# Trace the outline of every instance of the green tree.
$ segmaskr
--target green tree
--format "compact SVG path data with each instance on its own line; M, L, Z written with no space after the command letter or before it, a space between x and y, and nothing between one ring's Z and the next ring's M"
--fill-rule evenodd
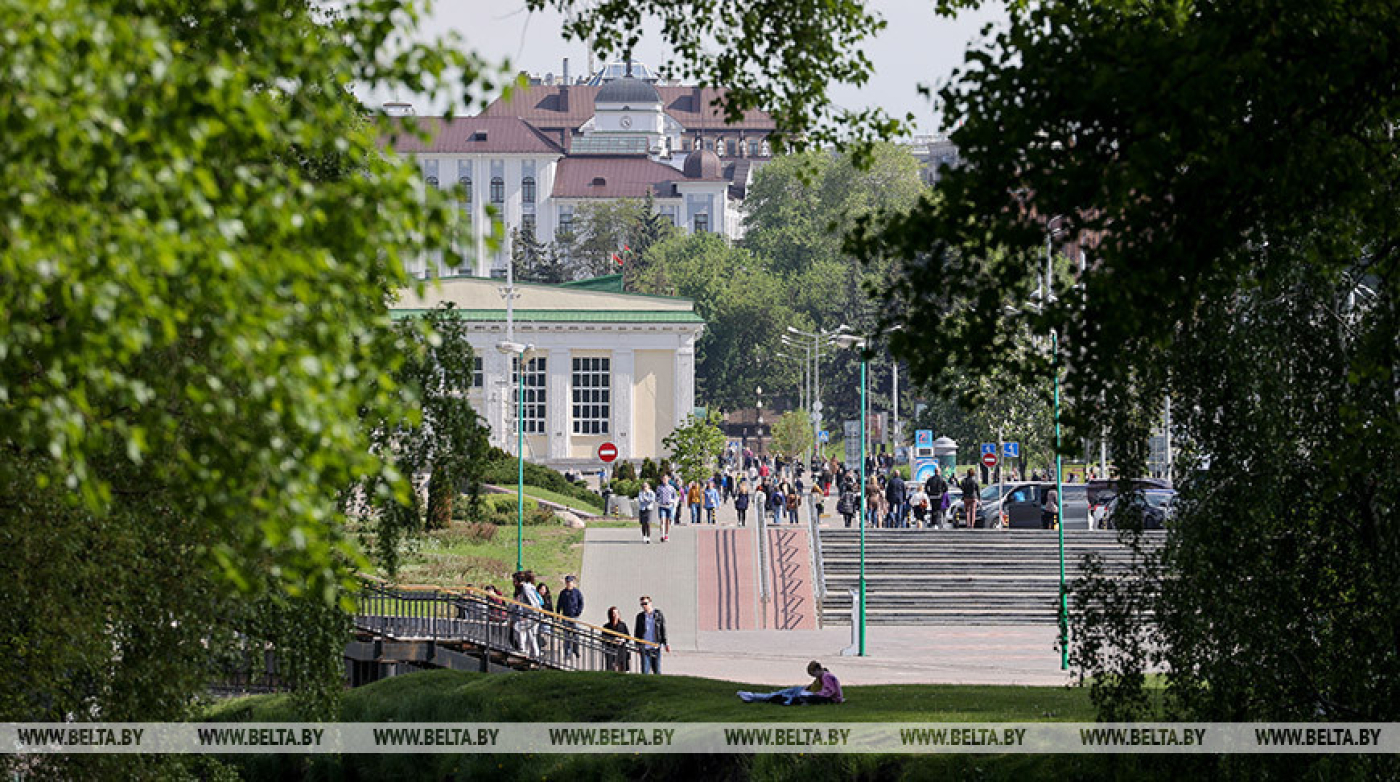
M782 279L787 305L800 317L790 324L811 332L818 328L829 330L843 324L863 334L874 331L880 307L869 291L884 289L894 278L895 264L887 255L872 255L866 264L855 263L843 244L846 234L863 219L882 214L902 214L912 209L926 190L917 160L905 148L892 144L876 144L863 155L815 150L781 157L757 171L745 203L745 245L769 272ZM856 417L859 400L859 364L845 351L826 350L821 367L826 415ZM873 409L889 409L892 390L892 358L882 349L872 352L869 371Z
M382 476L382 494L406 499L410 487L373 454L361 419L408 416L391 378L398 364L386 315L387 294L405 283L404 260L423 251L452 255L456 209L435 195L423 198L418 169L381 154L376 139L386 133L349 95L351 82L435 91L447 68L479 82L480 66L455 45L390 45L384 18L411 19L404 3L341 4L332 16L309 4L250 1L227 11L178 3L21 2L0 3L0 85L7 96L0 163L0 311L0 564L10 578L0 640L10 652L0 664L0 715L9 720L57 720L94 713L114 722L182 719L205 688L219 647L237 632L275 641L307 715L327 714L340 687L337 661L344 642L342 595L365 560L344 530L336 494L367 476ZM58 771L58 765L126 760L54 759L52 776L121 777L115 770Z
M444 528L451 522L453 500L463 484L480 478L489 454L488 429L464 396L473 382L475 354L467 340L467 326L450 302L417 318L402 319L393 326L397 340L394 349L403 360L392 380L405 405L417 408L417 415L409 419L366 420L366 427L372 432L373 447L401 476L428 476L426 519L428 528ZM416 491L406 501L382 492L378 475L359 489L358 496L368 497L372 517L376 522L376 552L378 563L391 575L397 571L397 548L402 537L424 529L422 510Z
M691 414L685 423L675 428L663 441L673 463L683 481L704 483L710 476L718 458L725 447L726 438L717 425L719 416L712 412L706 420Z
M560 283L572 279L572 273L565 254L572 245L571 237L565 237L562 243L547 244L538 240L532 227L512 228L512 263L514 267L514 275L516 280L549 283Z
M1393 467L1400 441L1400 305L1396 137L1398 61L1388 54L1400 41L1392 4L1327 2L1303 5L1259 0L1239 3L1031 3L1011 5L1009 26L969 58L973 66L940 94L966 164L943 177L938 195L904 217L870 223L851 237L852 250L908 258L903 281L889 292L889 319L906 325L889 340L927 378L950 366L985 377L996 368L1041 384L1052 370L1050 356L1022 351L1015 334L1056 332L1066 393L1070 440L1108 428L1117 464L1127 473L1143 469L1147 432L1170 390L1178 435L1188 451L1177 472L1188 477L1174 529L1161 558L1143 557L1148 588L1125 589L1092 578L1082 587L1075 657L1107 719L1141 714L1152 704L1143 675L1152 665L1168 670L1166 709L1187 719L1394 719L1400 699L1400 527L1394 523L1400 479ZM1051 307L1023 310L1045 260L1047 233L1054 248L1087 263L1074 280L1056 274ZM1153 609L1156 623L1135 622L1131 608Z
M706 330L696 344L697 396L707 404L724 407L744 407L754 404L754 388L797 388L797 368L773 356L781 347L780 338L787 326L800 322L787 303L788 292L781 279L764 271L761 262L745 249L733 247L718 235L708 233L672 237L647 252L649 276L638 280L636 290L651 293L671 293L693 299L697 313L706 320ZM667 286L658 290L653 285Z
M788 457L799 457L810 452L813 444L813 433L810 419L806 411L793 410L784 413L772 427L772 442L777 452Z

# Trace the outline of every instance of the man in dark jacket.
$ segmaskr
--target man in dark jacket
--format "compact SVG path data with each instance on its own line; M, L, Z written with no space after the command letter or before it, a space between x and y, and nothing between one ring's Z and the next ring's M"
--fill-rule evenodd
M906 489L905 482L897 471L891 470L890 477L885 490L885 498L889 505L889 526L896 528L901 528L905 526L906 496Z
M637 638L653 643L643 644L639 650L641 661L641 672L660 674L661 650L670 651L667 639L664 616L661 611L653 608L650 596L643 596L639 599L642 610L636 615L633 631Z
M581 615L584 609L584 599L581 591L576 587L577 579L575 575L567 575L565 579L565 587L559 594L557 600L558 613L575 620ZM565 632L564 637L564 653L566 657L579 655L579 648L572 633Z
M931 526L942 527L944 509L943 500L948 491L947 483L940 472L936 468L931 476L927 479L924 485L924 489L928 499L931 511Z

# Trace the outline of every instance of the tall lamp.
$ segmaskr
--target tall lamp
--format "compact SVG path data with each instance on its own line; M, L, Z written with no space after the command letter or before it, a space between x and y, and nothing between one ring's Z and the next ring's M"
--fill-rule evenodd
M861 354L860 390L861 394L861 443L859 501L859 602L858 619L859 623L858 644L858 656L866 656L866 630L867 622L866 599L865 535L866 521L866 477L865 473L866 455L866 419L864 413L867 391L867 372L868 360L865 354L866 340L861 337L842 333L834 337L834 342L841 347L859 349Z
M526 371L526 355L534 351L535 346L509 341L498 342L496 347L499 352L515 357L518 382L516 415L517 441L517 553L516 572L523 571L523 421L523 399L524 379Z

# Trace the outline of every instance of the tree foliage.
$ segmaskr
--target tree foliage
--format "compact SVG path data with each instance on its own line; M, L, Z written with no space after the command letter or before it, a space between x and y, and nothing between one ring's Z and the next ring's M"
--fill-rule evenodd
M663 444L670 454L670 458L683 481L704 483L710 476L726 443L725 434L716 426L718 418L712 411L706 419L691 414L683 425L677 427L663 440Z
M1159 561L1147 563L1162 588L1130 595L1091 583L1084 599L1106 598L1075 635L1088 641L1075 654L1107 716L1131 714L1146 703L1140 673L1155 661L1170 671L1167 708L1193 719L1395 719L1400 675L1400 527L1395 524L1400 423L1400 212L1395 120L1400 107L1394 3L1014 3L1007 28L969 56L968 68L940 94L965 164L943 177L939 194L905 216L866 222L849 243L853 251L908 258L905 277L890 289L886 325L906 325L889 339L926 379L950 367L982 376L1005 370L1028 380L1048 375L1048 356L1020 350L1022 333L1059 333L1073 438L1107 426L1120 470L1141 472L1149 429L1170 390L1180 440L1189 455L1177 472L1189 475L1174 535ZM1056 273L1050 307L1022 307L1035 287L1048 235L1077 261L1075 242L1087 250L1087 268L1075 277ZM1122 608L1129 597L1156 610L1157 623L1143 625Z
M398 363L386 317L386 296L402 283L405 254L434 249L450 256L454 209L434 195L423 197L417 170L379 154L377 126L347 92L352 80L432 91L448 67L468 81L481 81L479 63L452 46L390 42L389 17L410 24L416 13L406 3L344 3L330 16L306 4L250 1L226 10L177 2L19 2L0 3L0 86L6 94L0 157L0 434L0 564L8 575L9 608L0 622L0 712L6 719L58 721L74 715L132 722L180 718L211 675L211 646L238 632L290 640L280 654L308 656L307 665L285 660L307 698L305 714L324 714L336 687L340 596L363 559L344 531L335 496L363 476L380 476L383 495L407 498L409 487L370 451L362 420L408 416L391 376Z
M802 410L794 410L784 413L772 427L772 440L775 450L782 455L790 457L800 457L811 450L814 441L811 421L807 412Z

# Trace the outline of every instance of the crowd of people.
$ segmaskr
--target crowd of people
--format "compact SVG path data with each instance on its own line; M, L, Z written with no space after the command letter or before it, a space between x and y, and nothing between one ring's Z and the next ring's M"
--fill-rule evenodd
M727 452L718 469L704 482L686 482L674 474L665 474L655 486L644 481L637 499L642 542L651 544L654 527L659 542L668 542L673 523L716 524L716 510L731 503L739 526L747 526L751 520L767 524L794 524L819 521L830 506L849 529L861 514L863 493L866 526L887 528L935 528L945 526L951 502L950 488L961 489L966 517L951 521L958 527L974 516L980 488L973 470L959 482L955 476L936 473L920 484L911 484L902 477L887 454L867 459L865 486L860 485L859 472L834 459L815 459L810 465L773 456L758 456L746 449L740 454Z

